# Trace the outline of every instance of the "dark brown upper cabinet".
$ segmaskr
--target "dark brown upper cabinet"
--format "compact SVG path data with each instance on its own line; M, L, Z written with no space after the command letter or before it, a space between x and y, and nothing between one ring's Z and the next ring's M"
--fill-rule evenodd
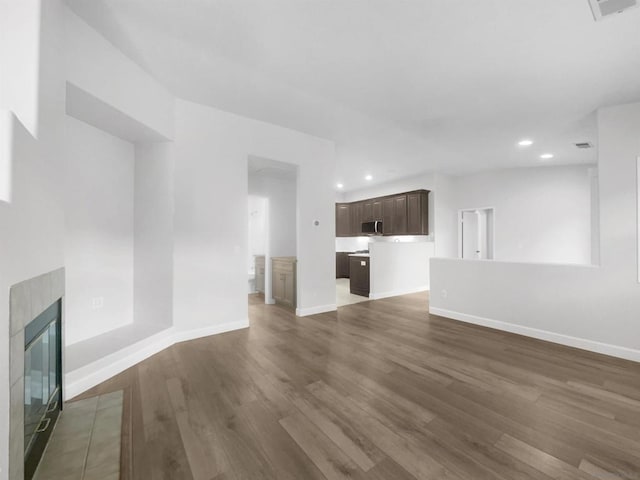
M363 207L363 216L362 221L365 222L371 222L377 220L374 218L373 211L373 201L371 200L367 200L363 202L362 201Z
M388 197L381 200L382 206L382 211L383 231L384 235L392 235L393 229L394 231L395 203L393 197Z
M428 195L422 192L414 192L406 194L407 200L407 233L410 235L427 235L429 231L428 224Z
M429 191L424 190L415 191L375 198L349 203L336 203L336 236L362 236L362 222L383 221L383 235L429 235L428 208L428 201Z
M364 203L362 202L351 203L350 216L351 214L351 236L362 236L362 226L364 215Z
M407 195L399 195L394 197L394 209L393 226L392 235L407 235Z
M335 215L336 219L336 237L346 237L351 236L351 220L350 216L351 206L350 204L336 203L336 211Z
M373 215L373 217L371 221L381 220L383 219L382 208L382 200L378 199L374 199L372 203Z

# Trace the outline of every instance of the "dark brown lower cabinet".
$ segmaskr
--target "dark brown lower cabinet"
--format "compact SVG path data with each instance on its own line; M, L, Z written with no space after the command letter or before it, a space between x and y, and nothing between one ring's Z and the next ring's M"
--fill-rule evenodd
M336 278L349 278L350 274L349 256L348 256L350 252L336 252Z
M364 296L368 297L370 290L370 257L352 256L350 258L350 291L352 294Z

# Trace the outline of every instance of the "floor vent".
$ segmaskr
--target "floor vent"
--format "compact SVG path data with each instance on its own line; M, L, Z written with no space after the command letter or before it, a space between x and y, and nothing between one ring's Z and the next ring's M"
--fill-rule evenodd
M589 142L579 142L581 143L576 143L575 146L580 149L588 149L593 148L593 144L592 144Z
M595 20L598 21L615 14L620 13L630 8L638 6L638 0L589 0L589 1Z

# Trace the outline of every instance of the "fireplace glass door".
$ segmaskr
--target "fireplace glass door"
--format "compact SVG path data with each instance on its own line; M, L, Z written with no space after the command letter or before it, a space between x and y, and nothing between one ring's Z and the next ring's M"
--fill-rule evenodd
M25 466L25 478L29 479L33 474L47 442L59 413L61 406L61 385L60 310L59 301L30 323L25 330L25 352L24 356L25 372L24 428Z

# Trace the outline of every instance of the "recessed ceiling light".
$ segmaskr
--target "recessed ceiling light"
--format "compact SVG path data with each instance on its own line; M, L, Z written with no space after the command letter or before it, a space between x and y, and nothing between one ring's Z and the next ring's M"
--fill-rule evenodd
M548 160L546 159L551 159L555 156L553 154L547 153L545 154L540 155L540 158L543 159Z
M338 183L336 186L337 188L341 189L345 186L341 183Z
M365 180L369 181L373 179L373 176L369 174L365 176Z
M525 139L518 142L519 147L520 146L531 146L533 143L533 141L528 139Z

